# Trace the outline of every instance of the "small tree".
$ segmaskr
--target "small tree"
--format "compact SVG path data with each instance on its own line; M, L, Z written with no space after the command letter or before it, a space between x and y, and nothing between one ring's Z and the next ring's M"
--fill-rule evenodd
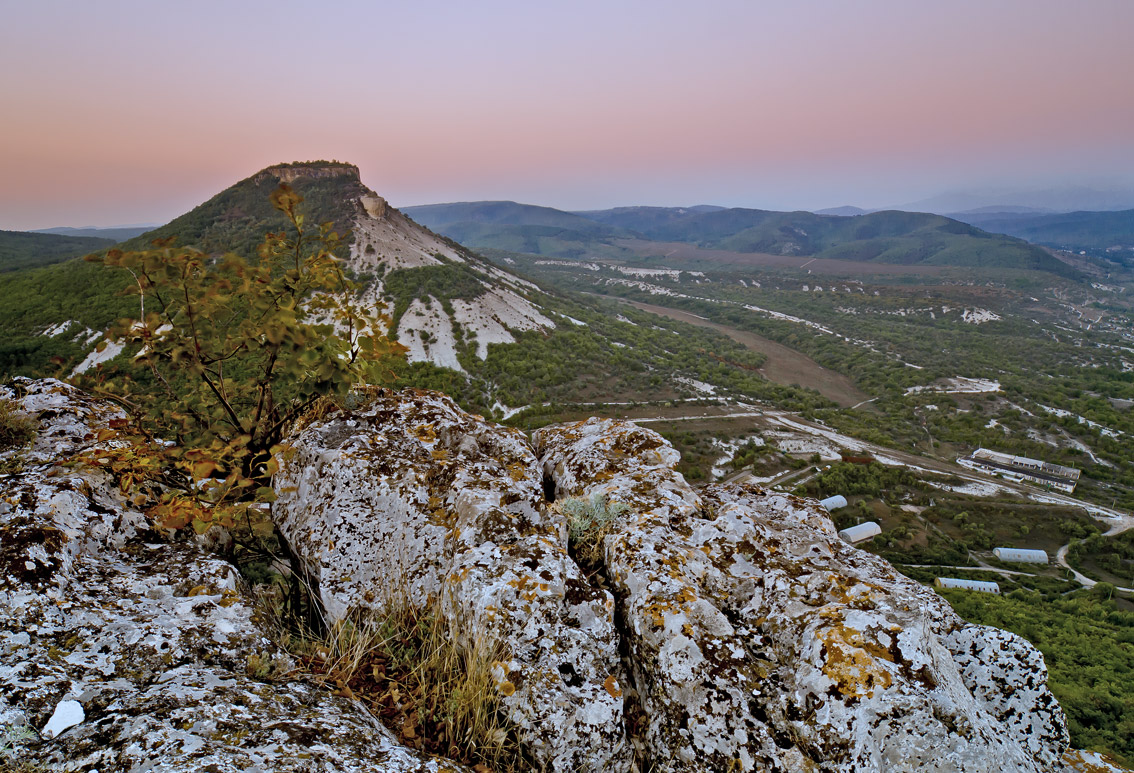
M353 303L354 291L333 252L343 244L329 222L311 234L297 208L303 198L285 183L271 194L271 202L290 222L290 233L267 233L256 263L231 253L217 258L190 247L174 247L168 240L155 242L153 249L138 251L113 250L87 259L129 271L135 281L131 290L140 296L140 319L120 321L107 338L132 346L138 351L132 362L89 387L125 406L142 435L176 437L177 444L160 453L182 475L180 490L167 493L154 514L160 524L176 529L192 523L200 532L216 521L230 525L232 518L225 505L274 498L266 484L274 470L272 456L290 425L322 396L344 396L355 384L380 383L392 377L389 365L406 350L385 335L389 320L384 315L365 311ZM169 465L149 463L150 469Z

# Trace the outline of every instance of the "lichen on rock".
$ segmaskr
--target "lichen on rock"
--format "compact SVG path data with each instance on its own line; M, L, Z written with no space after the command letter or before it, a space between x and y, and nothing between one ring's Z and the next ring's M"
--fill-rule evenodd
M467 649L491 641L507 653L495 669L503 704L528 754L545 770L629 770L631 755L624 735L621 696L609 687L621 678L611 595L591 587L567 553L566 521L544 505L542 470L521 432L498 426L461 411L450 399L437 393L410 390L380 395L363 409L332 414L291 436L275 484L280 499L272 506L276 523L317 585L326 614L332 623L362 609L379 615L396 594L422 606L435 596Z
M405 750L360 706L298 676L288 682L263 682L248 674L249 657L286 658L257 628L252 601L234 566L188 542L166 542L100 470L61 468L55 463L75 453L100 449L96 434L121 412L60 382L19 380L0 391L38 419L39 433L21 472L2 478L0 500L0 730L35 728L42 736L26 731L9 737L20 760L52 770L245 771L434 771L459 769ZM83 719L48 739L47 726L59 706L69 701L80 704ZM70 706L68 723L79 716Z
M599 493L629 506L631 513L604 541L606 571L614 586L630 652L631 674L647 720L642 751L656 770L840 770L1037 771L1054 769L1068 741L1062 712L1046 687L1046 671L1039 653L1017 636L963 622L938 595L897 573L885 560L845 545L816 503L750 486L709 486L695 493L675 470L676 453L659 435L626 422L593 419L536 431L535 446L560 495L587 496Z
M290 437L277 479L273 515L331 620L380 613L394 598L438 604L463 648L489 641L503 653L492 670L505 712L537 768L549 771L1031 771L1099 769L1093 756L1069 753L1062 710L1048 690L1041 653L1012 633L964 623L938 594L904 577L881 558L844 544L817 503L753 486L712 485L695 491L676 471L677 452L657 434L629 423L597 419L538 430L533 446L519 433L465 413L444 395L411 390L380 394L364 407L314 417ZM99 431L122 414L60 382L23 380L0 390L40 425L20 471L0 478L0 732L22 758L52 770L371 771L461 771L461 766L404 748L358 703L294 672L286 680L264 681L260 666L289 658L259 628L251 594L233 565L190 540L169 541L101 470L58 465L65 458L107 448ZM598 581L592 583L569 556L566 516L544 499L547 488L557 496L603 496L615 518L603 528ZM55 738L38 737L62 705L67 709L51 728Z

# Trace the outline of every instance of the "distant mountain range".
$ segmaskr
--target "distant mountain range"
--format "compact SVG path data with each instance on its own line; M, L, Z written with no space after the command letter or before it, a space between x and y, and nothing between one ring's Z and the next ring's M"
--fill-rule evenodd
M51 233L8 231L0 231L0 272L45 266L96 251L112 245L118 240L107 238L96 238L88 236L68 236Z
M1122 211L1054 213L1038 212L982 211L955 214L953 217L988 231L1016 236L1038 244L1075 251L1107 251L1130 254L1134 247L1134 208ZM1123 262L1130 262L1130 257Z
M863 215L876 210L868 210L853 206L841 206L837 207L824 209L814 211L815 214L831 216L841 216L845 217Z
M107 227L59 227L35 230L31 233L50 234L77 237L89 237L109 239L115 242L120 242L145 233L155 228L159 224L142 224L138 225Z
M996 234L940 215L894 211L867 213L852 217L705 206L685 208L627 207L596 211L570 212L512 202L474 202L406 208L405 213L419 222L474 249L493 249L569 258L617 255L626 245L622 240L688 243L708 248L741 252L807 256L864 262L1008 268L1040 270L1070 277L1077 273L1045 250L1017 238Z

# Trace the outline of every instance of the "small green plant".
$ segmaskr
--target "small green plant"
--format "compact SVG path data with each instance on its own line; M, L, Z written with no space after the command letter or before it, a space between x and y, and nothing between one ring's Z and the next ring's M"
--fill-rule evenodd
M21 447L28 444L34 439L38 423L27 414L21 411L16 403L9 399L0 399L0 451Z
M609 533L615 520L629 510L625 504L617 502L608 502L603 494L595 494L589 499L579 497L566 499L556 504L559 511L568 517L568 541L569 549L577 562L590 574L600 565L602 539Z
M45 769L37 765L18 759L18 746L25 742L37 739L38 735L35 730L26 725L17 725L13 724L0 729L0 773L36 773Z

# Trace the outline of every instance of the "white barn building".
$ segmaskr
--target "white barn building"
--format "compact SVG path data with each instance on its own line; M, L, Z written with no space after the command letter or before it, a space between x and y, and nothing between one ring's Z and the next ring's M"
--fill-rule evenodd
M939 588L958 588L972 590L989 593L999 594L1000 590L997 582L987 581L969 580L957 578L947 578L939 577L935 580L934 585Z
M878 523L872 521L859 524L839 531L837 535L845 541L852 544L869 539L881 533L881 529Z
M1005 547L998 547L993 550L994 556L999 560L1012 562L1046 564L1049 562L1048 554L1044 550L1034 549L1028 549Z
M846 499L843 495L835 495L820 501L820 505L825 509L829 511L847 506L848 503Z

